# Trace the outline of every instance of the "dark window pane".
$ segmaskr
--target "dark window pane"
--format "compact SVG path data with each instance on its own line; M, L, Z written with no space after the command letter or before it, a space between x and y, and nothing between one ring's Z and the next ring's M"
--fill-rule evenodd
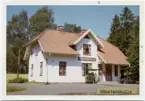
M119 66L115 65L115 76L118 76L118 67Z

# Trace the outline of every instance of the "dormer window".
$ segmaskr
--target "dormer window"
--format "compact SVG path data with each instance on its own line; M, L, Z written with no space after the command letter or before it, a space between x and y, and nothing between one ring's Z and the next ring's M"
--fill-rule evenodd
M83 54L86 55L91 55L91 45L87 44L83 44Z

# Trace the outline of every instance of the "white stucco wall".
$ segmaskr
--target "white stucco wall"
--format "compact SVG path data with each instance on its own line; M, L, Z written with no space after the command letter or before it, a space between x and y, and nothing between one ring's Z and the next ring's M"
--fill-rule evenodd
M76 56L71 56L73 57L67 56L52 56L54 55L48 57L48 59L47 64L48 62L48 82L85 82L85 78L86 77L82 76L82 72L81 63ZM61 61L66 62L67 66L66 67L66 76L59 76L59 62Z
M85 63L92 63L93 68L96 68L97 70L97 64L98 60L97 55L97 47L95 43L90 39L82 39L76 46L77 51L80 53L80 57L85 57L96 58L96 61L95 62L91 61L82 61L78 60L78 56L55 56L57 55L48 56L48 68L47 66L48 70L48 82L85 82L85 76L82 76L82 65L80 64ZM59 76L59 61L62 61L67 62L66 72L66 76ZM91 46L91 56L84 56L83 53L83 44L90 44ZM98 76L98 71L96 72L97 74Z
M46 68L45 69L46 65L46 61L44 57L40 47L38 43L37 45L32 48L32 53L29 58L29 76L28 74L29 78L29 82L30 81L45 82L46 80L46 72L45 74ZM43 71L42 76L40 76L40 62L43 62L43 68L42 66ZM31 78L31 64L33 64L33 75ZM38 50L38 54L36 57L36 50Z
M96 58L96 61L82 61L78 60L78 56L72 56L56 55L52 54L48 56L48 55L45 54L45 57L44 56L40 47L38 43L34 48L33 46L32 52L34 52L30 55L29 62L29 81L43 82L47 82L47 81L51 83L52 82L73 82L85 82L85 76L82 76L82 63L92 63L92 68L98 69L98 60L99 62L97 55L97 47L95 43L90 39L82 39L76 46L77 51L80 53L80 57L85 57ZM63 61L67 63L66 70L66 76L59 76L59 61ZM83 55L83 44L90 44L91 46L91 54L92 55L88 56ZM41 77L40 74L40 62L43 62L43 74ZM33 64L33 77L31 77L31 64ZM36 50L38 50L38 56L35 55ZM96 75L98 76L98 71L95 71ZM45 58L47 58L47 62L46 63L46 59Z
M77 45L76 48L79 53L80 53L80 57L85 57L92 58L96 58L96 61L81 61L81 63L92 63L92 68L94 69L98 69L98 64L99 60L97 54L97 47L94 41L92 40L94 39L87 39L86 38L82 39ZM84 55L83 52L83 44L90 44L91 46L91 55ZM98 71L96 71L97 76L98 75Z

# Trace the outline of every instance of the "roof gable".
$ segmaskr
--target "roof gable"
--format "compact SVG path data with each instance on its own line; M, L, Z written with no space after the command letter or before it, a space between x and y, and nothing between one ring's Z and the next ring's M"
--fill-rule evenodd
M90 37L91 36L95 41L100 48L103 48L104 46L101 42L96 36L91 29L90 29L86 31L79 36L81 37L79 37L69 45L75 45L82 40L82 39L88 35Z

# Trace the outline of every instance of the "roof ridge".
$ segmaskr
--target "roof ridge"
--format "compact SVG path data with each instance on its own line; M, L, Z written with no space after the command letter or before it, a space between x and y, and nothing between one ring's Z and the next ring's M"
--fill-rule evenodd
M52 30L55 31L66 33L71 34L79 35L81 33L70 32L66 32L64 31Z

